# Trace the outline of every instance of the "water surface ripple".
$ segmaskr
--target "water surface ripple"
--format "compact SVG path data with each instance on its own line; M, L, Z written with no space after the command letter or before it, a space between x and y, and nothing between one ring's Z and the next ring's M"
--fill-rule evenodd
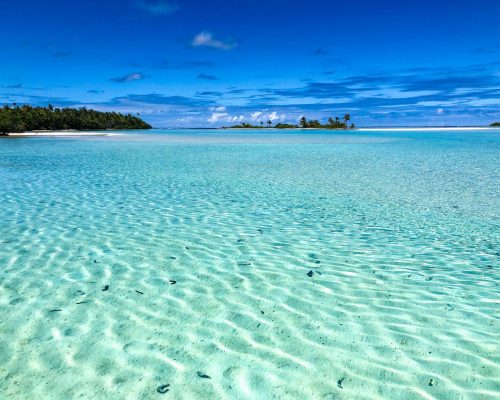
M169 131L90 138L0 138L0 398L9 399L497 399L500 395L499 263L500 249L499 208L500 130L458 132L413 132L293 133Z

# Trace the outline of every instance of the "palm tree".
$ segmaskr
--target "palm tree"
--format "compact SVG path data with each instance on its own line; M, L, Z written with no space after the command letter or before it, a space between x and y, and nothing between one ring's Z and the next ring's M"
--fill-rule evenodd
M302 128L306 128L308 127L308 123L306 118L304 117L306 116L302 116L299 121L299 126Z
M337 115L335 118L336 125L340 124L339 123L339 118Z
M346 127L347 129L347 125L351 118L350 119L350 114L345 114L343 120L344 118L345 125L346 123Z
M329 117L331 118L328 118L328 125L333 126L334 126L334 122L333 118Z
M268 128L270 128L272 124L272 121L270 120L267 121Z

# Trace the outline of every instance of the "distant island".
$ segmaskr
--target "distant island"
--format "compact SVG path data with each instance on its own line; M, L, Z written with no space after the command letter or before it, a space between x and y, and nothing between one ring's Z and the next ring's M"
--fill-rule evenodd
M122 114L114 112L101 112L85 108L55 108L51 105L44 107L33 107L28 105L18 106L15 104L12 106L6 105L0 109L0 135L5 135L9 133L42 130L76 130L80 131L93 130L111 130L134 129L152 129L151 125L136 116Z
M491 124L490 123L490 127L500 127L500 122L495 122Z
M221 127L224 129L264 129L268 128L281 129L305 129L309 128L320 129L340 129L344 130L349 129L355 129L355 125L352 123L349 125L351 118L350 114L345 114L342 120L338 117L332 118L328 118L327 123L323 124L317 120L308 120L306 117L302 117L297 124L278 123L273 126L271 120L268 120L265 126L262 120L259 125L253 125L249 123L243 123L227 127Z

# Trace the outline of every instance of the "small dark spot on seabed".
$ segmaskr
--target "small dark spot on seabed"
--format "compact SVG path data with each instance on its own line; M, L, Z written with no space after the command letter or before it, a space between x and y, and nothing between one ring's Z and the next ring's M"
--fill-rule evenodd
M307 274L308 277L312 277L313 276L313 272L311 269Z
M169 280L169 283L172 285L176 284L176 281L174 280Z
M144 295L144 293L138 290L136 290L134 291L142 295L143 293Z
M97 264L97 260L95 259L93 260L95 264Z
M434 382L433 379L430 379L428 385L429 386L434 386Z
M174 260L177 258L173 256L168 257L173 260Z
M342 389L343 389L342 383L345 379L345 377L342 378L337 381L337 386Z
M89 302L87 301L83 301L75 303L76 304L86 304Z
M434 277L429 277L424 280L428 281L431 281L433 278Z
M103 289L101 290L103 291L107 291L109 289L109 285L105 285Z
M165 384L163 385L162 385L157 388L157 392L163 394L167 393L170 390L168 389L170 385L169 384Z
M53 309L48 312L60 312L63 310L61 309Z
M76 289L75 294L80 295L80 296L85 295L85 292L81 290L77 290Z
M207 379L211 379L211 377L205 374L200 371L197 371L197 376L201 378Z
M238 262L237 265L242 266L250 266L251 264L250 262L246 261L240 261L242 262Z

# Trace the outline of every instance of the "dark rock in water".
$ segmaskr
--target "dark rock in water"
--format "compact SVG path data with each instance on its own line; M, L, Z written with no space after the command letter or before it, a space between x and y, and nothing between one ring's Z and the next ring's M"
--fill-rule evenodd
M313 272L311 269L307 274L308 277L312 277L313 276Z
M169 280L169 283L172 285L176 284L176 281L174 280Z
M259 227L258 232L261 234L263 234L263 229L260 229Z
M429 277L424 280L428 281L431 281L433 278L434 277Z
M197 376L201 378L207 379L211 379L211 377L205 374L200 371L197 371Z
M85 295L85 292L81 290L76 290L75 293L77 295L81 295L79 296Z
M430 379L428 385L429 386L434 386L434 382L433 379Z
M105 285L103 289L101 290L103 291L107 291L109 289L109 285Z
M171 385L167 384L163 384L165 385L162 385L157 388L157 392L163 394L167 393L169 390L169 386Z
M238 262L237 265L240 266L250 266L251 264L250 262L246 261L240 261L242 262Z
M142 295L143 293L144 295L144 293L138 290L136 290L134 291Z
M53 309L48 312L60 312L63 310L61 309Z
M315 253L309 253L309 258L316 260L319 258Z
M24 301L23 300L22 298L17 298L9 302L10 305L15 305Z
M173 260L174 260L177 258L173 256L168 257Z
M237 243L241 243L245 241L245 239L237 239L236 243L237 241Z
M342 378L337 381L337 386L342 389L343 389L342 383L345 379L345 377Z
M89 302L87 301L83 301L79 302L74 303L78 305L81 304L86 304Z

